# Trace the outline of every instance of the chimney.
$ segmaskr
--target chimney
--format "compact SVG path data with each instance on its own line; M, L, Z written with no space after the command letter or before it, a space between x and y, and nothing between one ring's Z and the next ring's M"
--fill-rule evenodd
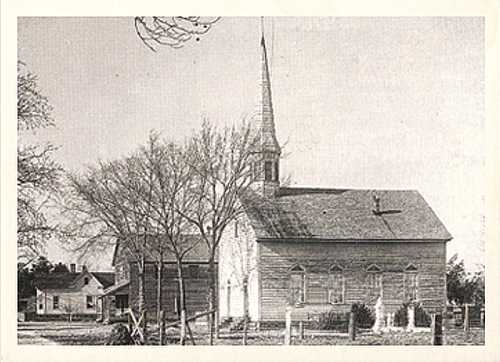
M380 197L375 194L373 194L374 206L375 204L375 209L373 210L375 214L380 214Z
M76 265L75 263L71 263L70 266L70 272L72 273L76 273Z

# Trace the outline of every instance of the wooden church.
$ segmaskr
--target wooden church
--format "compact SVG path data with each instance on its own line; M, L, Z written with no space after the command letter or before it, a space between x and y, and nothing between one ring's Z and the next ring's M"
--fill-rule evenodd
M395 312L404 302L417 301L429 312L442 311L446 302L446 244L452 237L419 192L415 190L389 190L280 187L279 178L281 148L276 137L268 62L264 35L261 41L262 102L256 126L260 136L261 172L251 194L241 199L246 211L239 219L228 227L220 245L219 256L219 314L221 319L243 317L244 303L248 304L250 318L253 322L284 321L286 305L293 305L305 317L332 309L341 312L348 311L352 303L359 302L372 307L380 296L387 312ZM247 302L244 297L245 288L248 292Z

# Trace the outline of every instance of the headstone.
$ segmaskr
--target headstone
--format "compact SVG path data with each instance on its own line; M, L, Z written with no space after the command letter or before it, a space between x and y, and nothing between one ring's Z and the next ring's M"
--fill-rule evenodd
M415 306L412 304L411 303L408 307L408 312L407 310L408 316L408 320L407 331L413 331L415 328Z
M381 333L382 329L384 326L384 307L381 296L380 298L379 296L375 305L375 322L373 327L372 330L374 333Z
M304 326L303 321L299 321L299 339L302 340L304 339Z

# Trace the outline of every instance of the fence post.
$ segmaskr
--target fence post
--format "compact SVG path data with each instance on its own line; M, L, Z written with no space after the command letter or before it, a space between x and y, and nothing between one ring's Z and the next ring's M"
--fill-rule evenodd
M350 314L349 315L349 323L348 327L349 337L350 341L355 341L356 335L356 318L354 310L351 310Z
M147 312L148 311L144 310L143 315L144 316L143 323L143 344L147 344L148 342L148 338L147 323Z
M481 327L485 327L485 308L483 307L481 307L480 322Z
M464 322L464 332L466 333L466 337L468 335L470 328L470 317L469 308L469 304L465 304Z
M180 344L183 345L185 344L186 332L186 320L185 311L186 310L182 309L180 315L181 321L180 334Z
M431 334L431 339L432 337L431 344L434 345L442 345L443 343L442 326L442 314L438 313L434 313L433 315L432 313Z
M164 345L165 333L165 314L164 310L161 310L160 312L159 335L159 345Z
M289 306L286 307L285 318L285 338L284 345L290 345L291 343L291 320L292 308Z

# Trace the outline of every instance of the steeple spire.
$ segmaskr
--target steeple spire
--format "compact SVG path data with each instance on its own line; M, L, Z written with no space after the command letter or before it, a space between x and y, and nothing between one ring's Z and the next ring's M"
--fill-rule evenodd
M261 98L262 96L260 113L261 121L260 127L261 135L262 147L266 150L272 151L280 153L280 148L276 136L273 107L272 100L271 85L267 53L263 26L262 25L261 48Z
M272 100L270 76L263 24L262 18L262 32L260 44L261 48L261 72L260 93L261 101L259 105L258 115L256 120L255 129L258 135L260 141L256 151L257 157L255 169L259 171L255 184L255 189L263 196L267 198L271 198L275 196L279 188L279 163L281 151L276 135Z

